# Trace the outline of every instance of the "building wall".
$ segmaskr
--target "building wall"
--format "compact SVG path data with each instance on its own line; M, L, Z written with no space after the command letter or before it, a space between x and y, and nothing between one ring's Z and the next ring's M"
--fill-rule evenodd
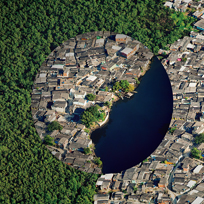
M121 55L127 58L128 58L132 55L138 50L139 46L139 44L133 48L132 51L126 54L126 53L121 52Z
M53 107L52 106L52 110L56 110L58 112L64 113L65 112L65 108Z
M161 188L165 188L165 184L158 184L158 187Z
M183 168L184 173L185 172L188 172L188 168Z
M195 27L200 30L204 30L204 29L197 26Z
M58 143L59 145L60 146L64 148L67 146L68 142L68 140L63 143Z
M110 72L111 71L116 67L118 66L115 64L110 68Z
M115 38L116 42L125 42L126 40L126 38L116 38L116 40Z
M122 56L127 58L127 54L126 54L122 52L121 51L121 56Z
M85 104L86 103L77 102L73 102L74 105L84 106Z
M103 70L107 70L107 67L102 66L101 69Z
M74 97L77 98L84 98L85 97L85 93L84 95L75 95L74 93Z
M56 119L56 115L55 117L51 118L53 117L49 117L52 119L48 119L50 118L43 120L46 122L52 122Z

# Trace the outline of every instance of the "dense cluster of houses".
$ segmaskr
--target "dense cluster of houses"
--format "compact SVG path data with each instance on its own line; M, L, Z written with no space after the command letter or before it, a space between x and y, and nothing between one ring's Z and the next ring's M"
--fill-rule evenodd
M189 37L185 37L177 41L170 46L170 52L167 58L162 60L162 62L168 74L172 86L173 98L173 112L170 127L171 128L175 129L172 134L177 144L177 151L182 152L183 159L178 164L173 174L173 179L171 185L173 191L177 193L177 195L182 195L178 201L178 203L203 203L204 199L203 192L200 187L204 185L203 180L204 169L202 162L195 159L189 158L189 149L193 149L194 145L193 143L195 136L204 133L203 113L204 114L203 90L204 86L204 75L202 72L204 69L204 45L203 30L196 34L193 30ZM197 146L197 149L203 151L203 144Z
M204 1L202 0L170 0L165 2L164 6L168 6L167 7L175 9L176 11L180 11L183 12L187 11L188 8L194 9L195 10L194 17L199 17L204 18L202 11L202 10L204 6Z
M145 202L150 203L150 201L156 202L158 199L160 203L167 202L171 202L170 196L164 193L164 190L167 185L167 181L170 173L173 167L172 163L167 165L156 160L149 159L151 160L145 162L126 170L123 172L115 174L106 174L101 176L97 181L96 185L98 188L100 193L96 194L94 198L96 204L97 203L143 203Z
M195 146L194 141L194 137L204 132L204 41L204 11L203 9L204 1L178 0L165 2L165 6L181 11L186 11L187 8L195 8L193 16L199 20L194 25L200 32L191 31L190 35L180 39L171 45L169 45L169 50L159 50L160 54L164 53L168 56L161 61L165 68L171 82L173 97L173 111L170 129L156 150L146 160L135 166L120 173L114 174L106 174L101 176L98 180L96 184L99 191L94 198L95 204L100 203L121 204L132 203L136 204L143 203L159 203L164 204L171 203L185 204L183 203L204 204L204 163L200 160L191 158L190 151ZM196 146L197 149L202 151L202 156L204 151L204 143Z
M196 34L192 32L190 37L186 37L180 39L170 46L170 50L166 51L169 57L163 59L162 62L170 79L173 95L173 111L170 129L158 147L150 156L147 160L123 172L116 174L106 174L101 176L96 183L100 193L95 196L95 203L142 203L146 202L161 203L176 203L175 197L187 193L178 200L178 203L183 204L183 199L187 200L191 203L201 204L204 200L204 191L202 191L204 171L203 161L190 158L190 152L194 145L194 140L195 136L204 133L204 122L203 118L204 112L204 104L203 100L204 96L204 40L196 36L203 34ZM202 144L196 148L203 151L204 145Z
M68 40L54 50L47 58L40 68L33 85L33 92L31 98L31 109L37 132L43 141L48 134L53 138L55 145L47 146L50 151L60 160L69 165L77 169L90 173L101 174L101 169L94 162L95 154L84 154L84 148L93 148L92 141L85 126L80 121L80 115L89 107L98 104L105 109L104 102L112 102L114 96L111 91L113 82L121 80L126 80L131 84L136 84L136 79L145 73L148 68L150 61L153 56L152 52L139 42L126 35L113 33L106 31L98 31L89 33L82 34ZM59 130L48 131L48 125L56 120L63 128ZM87 94L97 95L93 102L86 99ZM108 115L108 109L106 113Z

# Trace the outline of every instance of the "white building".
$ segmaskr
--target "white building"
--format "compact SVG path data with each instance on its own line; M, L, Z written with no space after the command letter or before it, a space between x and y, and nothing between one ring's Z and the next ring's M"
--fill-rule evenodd
M203 165L198 165L193 171L193 173L199 173L200 171L203 167Z
M87 102L85 99L81 98L75 98L73 102L74 105L83 106L85 106Z
M65 113L65 110L67 106L67 102L65 101L56 101L52 106L51 108L53 108L51 109L61 113Z
M74 98L81 98L81 99L85 98L86 94L86 91L82 91L78 90L80 91L75 91L74 94Z

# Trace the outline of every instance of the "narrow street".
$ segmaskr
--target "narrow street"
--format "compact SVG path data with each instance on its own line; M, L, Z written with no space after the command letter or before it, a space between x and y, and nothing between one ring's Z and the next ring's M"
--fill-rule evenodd
M176 165L172 171L169 177L169 181L168 185L167 189L168 187L168 192L170 195L172 199L173 204L176 204L177 202L176 196L178 199L179 195L180 197L181 195L172 191L172 187L173 177L175 171L181 163L183 160L185 158L190 156L190 152L187 153L185 153L178 163Z

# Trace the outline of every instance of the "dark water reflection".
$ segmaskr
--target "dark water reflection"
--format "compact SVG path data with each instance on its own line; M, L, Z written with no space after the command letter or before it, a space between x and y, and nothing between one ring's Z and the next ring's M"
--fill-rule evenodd
M91 138L96 145L95 154L100 157L103 163L103 173L116 173L131 167L139 163L149 156L157 147L162 140L168 128L170 122L173 109L173 101L171 85L167 74L164 68L158 59L154 57L154 60L149 71L145 75L142 79L140 86L136 89L137 93L130 99L120 100L113 105L109 121L104 127L96 130L92 133Z

